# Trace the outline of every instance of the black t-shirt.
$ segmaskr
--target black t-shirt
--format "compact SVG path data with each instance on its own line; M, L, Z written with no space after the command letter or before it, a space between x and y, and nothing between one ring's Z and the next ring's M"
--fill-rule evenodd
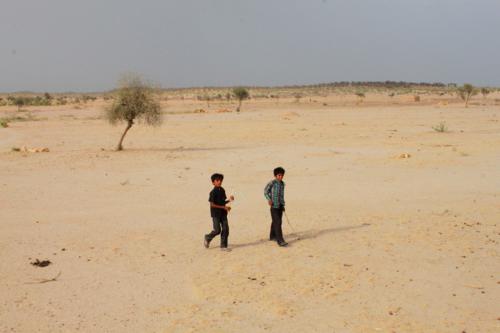
M225 206L227 202L226 194L224 188L220 187L214 187L214 189L210 192L209 197L209 202L211 202L217 205ZM226 217L228 212L224 209L210 207L211 217Z

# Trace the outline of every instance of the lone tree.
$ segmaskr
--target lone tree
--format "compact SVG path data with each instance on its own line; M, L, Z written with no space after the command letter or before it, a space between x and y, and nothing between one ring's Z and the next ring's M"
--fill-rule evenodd
M481 88L481 93L483 96L483 98L486 98L487 96L490 92L491 91L487 88L483 88L485 87Z
M295 100L296 103L300 103L300 101L303 96L301 93L296 93L294 94Z
M127 125L121 137L116 150L119 151L123 150L122 142L125 136L134 123L135 120L138 119L146 124L155 126L160 125L162 121L161 114L161 107L155 96L153 87L147 84L137 75L130 75L122 78L117 89L117 95L112 105L106 109L106 116L110 123L114 125L120 122L126 122Z
M473 85L469 84L464 84L462 87L458 88L458 95L459 95L461 99L465 101L465 107L467 108L470 97L477 94L478 91L477 90Z
M26 102L25 98L21 97L16 97L14 100L14 104L18 107L18 111L21 111L21 107L23 107L26 103Z
M239 112L241 107L242 101L249 98L249 94L248 90L242 87L236 87L238 88L234 88L233 91L234 96L238 99L239 103L237 108L236 111Z
M358 91L354 94L358 97L358 102L357 102L358 104L363 102L363 101L365 97L365 93L362 91Z

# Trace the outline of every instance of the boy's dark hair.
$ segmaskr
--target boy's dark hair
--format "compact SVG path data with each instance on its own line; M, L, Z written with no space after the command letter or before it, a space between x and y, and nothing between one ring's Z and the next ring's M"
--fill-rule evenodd
M281 167L278 167L273 170L274 174L274 176L278 176L276 175L280 174L284 175L285 174L285 170Z
M218 173L214 173L211 177L211 181L214 182L216 180L221 180L221 182L224 178L224 176L223 175Z

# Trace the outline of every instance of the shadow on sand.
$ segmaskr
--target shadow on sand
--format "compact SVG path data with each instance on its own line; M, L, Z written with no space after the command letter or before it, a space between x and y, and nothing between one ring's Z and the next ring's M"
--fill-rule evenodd
M296 232L285 235L285 238L289 244L292 244L302 240L313 239L329 234L334 233L346 231L370 226L370 223L364 223L360 225L339 227L316 230L318 229L311 229L309 230ZM269 240L265 239L261 239L256 241L245 243L239 244L235 244L231 246L234 249L258 245L263 243L270 242Z
M320 237L324 235L333 233L345 231L362 228L370 226L370 223L364 223L360 225L348 226L331 228L318 230L314 229L303 231L296 232L286 235L289 239L286 241L290 244L303 240L314 239ZM292 237L294 239L290 239Z

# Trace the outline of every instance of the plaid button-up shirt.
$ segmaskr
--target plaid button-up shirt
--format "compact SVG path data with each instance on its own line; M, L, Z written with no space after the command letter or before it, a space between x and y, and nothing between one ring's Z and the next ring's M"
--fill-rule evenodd
M284 195L285 184L282 180L281 182L275 179L274 179L268 183L265 188L264 191L265 198L268 200L272 200L272 207L275 208L280 208L282 205L284 208L285 204Z

